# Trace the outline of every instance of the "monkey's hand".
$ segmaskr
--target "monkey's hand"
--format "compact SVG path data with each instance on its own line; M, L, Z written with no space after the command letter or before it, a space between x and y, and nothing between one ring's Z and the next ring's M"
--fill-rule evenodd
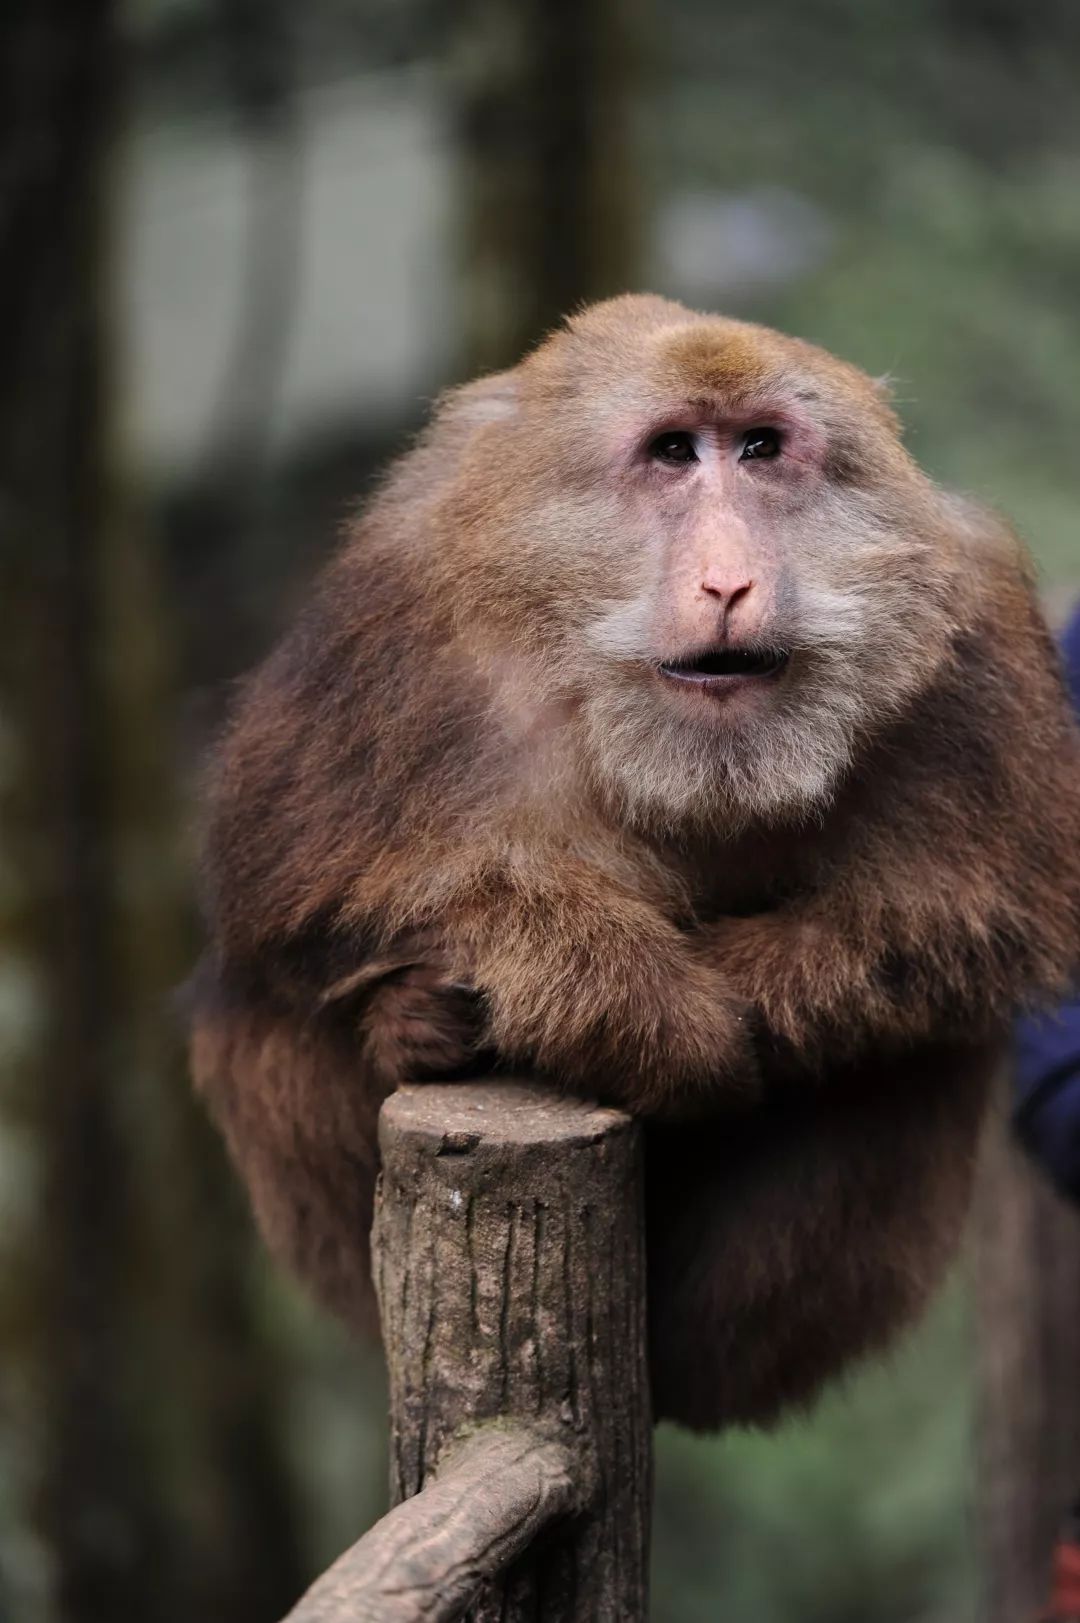
M750 1009L727 977L657 907L583 864L563 859L557 869L504 876L486 887L482 910L473 903L454 920L450 938L459 940L487 1005L492 1042L502 1061L537 1068L572 1087L621 1102L639 1113L685 1115L708 1109L718 1101L752 1097L757 1083Z
M406 1080L421 1081L462 1074L476 1057L482 1045L483 1016L480 997L470 985L451 978L449 972L437 964L417 964L384 983L370 1000L363 1016L365 1053L378 1077L389 1090Z
M324 997L324 1003L358 999L364 1055L383 1091L390 1092L403 1082L429 1080L464 1073L479 1054L484 1042L484 1017L482 999L469 980L460 974L432 941L417 939L332 986Z
M759 1041L773 1063L821 1066L831 1060L854 1057L871 1046L907 1045L932 1039L965 1038L981 1032L995 1011L981 993L979 979L964 972L980 945L946 909L940 921L931 920L921 944L888 927L888 914L873 922L853 916L838 917L823 909L791 907L758 916L723 919L701 932L715 961L753 1008Z
M849 1025L860 994L867 994L865 966L845 943L817 919L792 909L781 909L757 916L722 918L699 932L705 951L752 1008L759 1035L767 1045L813 1061L822 1042L825 1027L846 1013Z

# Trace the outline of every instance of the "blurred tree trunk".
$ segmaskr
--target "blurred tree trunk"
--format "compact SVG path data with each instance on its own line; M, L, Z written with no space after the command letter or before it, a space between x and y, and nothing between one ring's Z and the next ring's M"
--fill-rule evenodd
M240 139L244 165L242 296L222 365L220 394L207 416L203 449L193 480L169 494L164 524L187 680L198 694L192 730L196 749L217 729L225 682L255 660L265 648L267 609L290 570L268 544L275 507L281 503L270 446L276 407L285 373L300 293L304 231L304 143L296 79L300 17L286 0L214 0L219 36L211 46L223 59L231 125Z
M1009 1137L1005 1123L996 1121L985 1156L977 1212L977 1318L981 1379L980 1524L983 1536L986 1591L981 1615L987 1623L1027 1623L1047 1601L1053 1545L1069 1507L1080 1492L1080 1215L1059 1198Z
M192 1616L270 1623L302 1588L265 1351L253 1345L244 1294L244 1250L218 1154L186 1094L169 1025L168 992L189 955L190 930L169 774L173 763L152 548L133 533L115 474L111 436L109 208L118 82L117 8L108 0L7 0L0 57L0 248L4 365L0 370L0 487L5 635L0 654L0 722L11 870L0 887L5 968L30 1016L5 1075L3 1153L27 1173L16 1239L6 1225L1 1330L11 1334L14 1370L4 1377L23 1436L23 1476L36 1487L39 1582L16 1572L10 1586L30 1610L71 1623L177 1623Z
M40 1293L33 1329L38 1408L40 1524L55 1577L55 1611L66 1620L156 1619L154 1592L163 1534L160 1506L147 1481L129 1403L134 1372L124 1334L124 1304L133 1215L111 1073L116 1059L117 1007L112 950L113 852L104 834L109 812L100 747L103 735L98 576L108 503L103 419L106 388L102 313L103 207L116 78L115 10L108 0L11 0L4 13L0 267L5 363L0 373L0 462L7 592L5 713L12 725L18 800L14 850L25 962L37 995L39 1027L26 1105L40 1154L37 1252L27 1287Z
M117 990L112 959L113 853L104 834L109 813L102 763L101 631L98 580L108 503L103 413L107 390L102 307L104 208L115 92L114 7L106 0L11 0L3 17L0 256L5 364L0 372L0 470L6 559L5 715L11 725L16 802L13 849L20 912L13 925L37 1002L37 1031L23 1104L39 1150L39 1227L24 1283L36 1303L28 1305L41 1532L54 1578L55 1612L67 1621L162 1617L153 1599L165 1531L129 1407L136 1373L122 1326L133 1214L112 1077L117 1039Z
M458 13L457 63L459 136L464 171L463 234L464 363L469 373L509 365L579 303L633 289L639 261L642 179L635 157L633 121L641 58L637 33L637 0L471 0Z

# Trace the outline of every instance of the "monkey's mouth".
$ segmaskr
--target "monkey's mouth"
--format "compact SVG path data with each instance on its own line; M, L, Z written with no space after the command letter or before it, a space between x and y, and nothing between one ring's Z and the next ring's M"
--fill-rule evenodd
M669 680L691 686L710 693L723 693L744 682L778 677L785 668L790 658L789 652L781 649L753 649L726 646L707 649L687 660L665 662L660 667L660 674Z

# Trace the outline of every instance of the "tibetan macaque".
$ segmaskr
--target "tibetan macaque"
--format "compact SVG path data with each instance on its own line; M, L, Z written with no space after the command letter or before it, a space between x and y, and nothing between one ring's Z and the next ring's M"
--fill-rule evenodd
M401 1080L521 1071L624 1106L646 1121L651 1361L656 1411L698 1428L769 1421L913 1319L951 1255L965 1214L988 1073L1013 1009L1060 994L1080 957L1080 752L1023 549L1000 519L938 489L906 453L881 386L828 353L762 328L635 295L576 314L514 369L450 392L353 529L291 633L245 686L212 770L204 870L212 947L194 985L194 1070L248 1186L264 1236L342 1314L365 1318L377 1108Z

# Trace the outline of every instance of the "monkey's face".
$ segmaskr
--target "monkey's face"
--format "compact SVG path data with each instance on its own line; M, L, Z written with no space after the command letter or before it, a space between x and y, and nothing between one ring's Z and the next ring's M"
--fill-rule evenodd
M659 300L629 299L595 307L552 339L503 384L502 420L483 429L485 453L501 465L487 476L484 545L470 560L484 581L474 604L513 625L515 641L543 662L548 680L574 696L589 774L633 817L650 822L717 821L727 827L811 812L828 798L863 740L900 712L932 675L949 641L955 562L939 496L903 451L892 414L870 378L819 350L760 328L695 315Z

